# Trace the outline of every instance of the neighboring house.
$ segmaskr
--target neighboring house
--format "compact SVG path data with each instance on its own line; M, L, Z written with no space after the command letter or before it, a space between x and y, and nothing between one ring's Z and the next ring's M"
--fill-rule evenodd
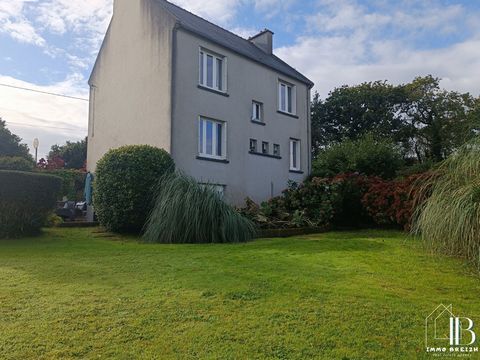
M310 93L313 83L293 68L272 54L272 32L265 30L248 40L242 38L164 0L116 0L112 19L90 79L90 103L88 157L88 169L94 172L97 161L110 149L129 144L149 144L166 150L171 154L178 168L203 183L214 184L230 203L241 205L247 196L258 202L280 194L287 186L289 181L301 182L309 174L311 166L310 143Z

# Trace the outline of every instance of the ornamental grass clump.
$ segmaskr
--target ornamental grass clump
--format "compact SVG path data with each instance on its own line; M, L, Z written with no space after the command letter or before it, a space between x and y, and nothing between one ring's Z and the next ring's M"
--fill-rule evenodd
M144 241L151 243L232 243L245 242L252 239L255 235L256 230L254 224L225 202L218 193L214 191L212 187L198 184L195 179L180 173L165 174L159 181L156 191L156 202L145 227Z
M418 194L428 199L417 209L415 222L413 230L416 234L420 235L427 247L433 251L466 259L473 263L476 267L480 269L480 138L464 146L442 163L439 167L422 186ZM424 195L428 192L428 198Z

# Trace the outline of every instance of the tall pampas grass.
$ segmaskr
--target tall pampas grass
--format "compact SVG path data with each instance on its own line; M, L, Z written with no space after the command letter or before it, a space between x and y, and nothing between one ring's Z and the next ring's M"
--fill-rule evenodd
M143 238L147 243L237 243L251 240L255 235L256 230L254 224L240 214L232 207L222 200L220 196L211 187L198 184L195 179L178 172L173 174L167 174L161 178L156 190L156 201L153 209L146 224Z
M415 234L420 235L427 247L434 252L460 257L466 259L480 269L480 138L464 146L442 163L439 167L422 186L420 194L430 193L428 199L419 206L416 213L413 230Z

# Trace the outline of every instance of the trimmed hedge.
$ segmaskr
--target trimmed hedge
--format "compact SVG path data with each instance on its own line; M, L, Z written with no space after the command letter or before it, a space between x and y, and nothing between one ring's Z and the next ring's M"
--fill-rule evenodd
M37 233L45 223L48 217L55 208L56 203L62 184L62 180L54 176L35 173L31 173L15 171L6 171L0 170L0 238L8 238Z
M136 145L132 146L126 146L107 152L102 159L98 162L95 177L93 201L98 220L107 230L115 232L140 232L143 227L152 208L155 199L154 188L161 176L169 172L173 172L175 167L173 159L165 150L146 145Z
M26 171L32 171L34 166L33 162L21 157L0 157L0 170Z

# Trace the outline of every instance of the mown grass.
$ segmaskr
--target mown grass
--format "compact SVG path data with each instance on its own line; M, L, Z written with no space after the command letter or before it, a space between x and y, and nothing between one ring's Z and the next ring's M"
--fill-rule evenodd
M424 352L424 319L439 303L452 304L456 312L480 322L480 279L458 260L442 257L433 257L424 252L417 242L400 233L375 231L325 234L287 239L268 239L233 245L156 245L140 244L133 238L100 238L90 230L47 230L44 237L0 242L0 359L91 359L95 358L122 359L403 359L430 358Z

